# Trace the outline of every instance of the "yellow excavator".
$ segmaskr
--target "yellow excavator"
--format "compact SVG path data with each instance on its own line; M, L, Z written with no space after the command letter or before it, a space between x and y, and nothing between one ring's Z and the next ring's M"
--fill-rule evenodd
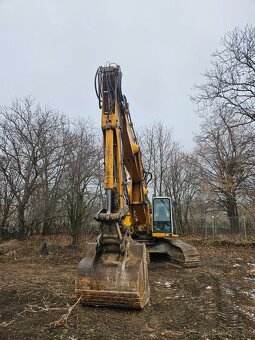
M102 114L101 123L103 134L104 158L104 186L106 197L106 203L105 208L101 209L95 218L100 224L100 233L96 243L87 243L85 257L79 262L75 282L75 290L77 297L81 297L81 302L86 305L109 306L142 309L149 300L150 294L148 275L148 254L153 253L163 253L168 255L169 259L185 267L196 267L199 262L199 256L196 248L178 239L173 222L173 211L170 197L154 197L151 204L148 198L147 184L150 176L143 168L140 149L138 145L130 115L129 105L126 98L122 93L121 86L122 73L118 65L112 64L105 67L98 67L95 78L95 88Z

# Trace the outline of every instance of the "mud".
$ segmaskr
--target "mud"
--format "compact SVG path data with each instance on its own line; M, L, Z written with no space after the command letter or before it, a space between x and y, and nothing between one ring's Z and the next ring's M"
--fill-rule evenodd
M152 257L149 267L151 294L150 303L141 311L135 311L122 309L76 306L71 312L66 322L62 317L76 301L74 294L74 276L77 265L83 254L83 248L72 248L65 246L49 246L50 256L44 256L40 255L40 246L44 241L31 242L25 241L12 242L8 245L0 244L0 339L188 339L255 339L255 249L253 245L235 246L226 246L209 244L194 239L192 243L198 247L201 257L201 264L198 268L190 269L184 269L173 265L165 257L157 256Z

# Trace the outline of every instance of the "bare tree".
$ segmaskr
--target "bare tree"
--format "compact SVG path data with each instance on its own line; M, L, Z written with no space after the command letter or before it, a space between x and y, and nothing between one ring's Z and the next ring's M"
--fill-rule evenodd
M202 125L202 131L196 138L198 158L201 178L210 192L214 193L215 204L218 204L221 208L227 212L230 223L231 231L238 232L239 225L238 214L238 202L245 194L246 183L251 177L254 172L254 134L251 126L238 125L228 114L221 114L207 119Z
M199 180L196 174L195 159L195 155L190 155L182 151L182 149L178 143L174 141L171 130L165 127L162 123L158 122L148 127L145 127L139 132L142 154L145 170L151 172L153 180L150 185L153 191L153 196L168 196L172 198L175 206L175 214L176 224L179 232L184 233L189 225L189 221L188 217L190 212L190 204L199 189Z
M169 167L169 163L170 157L172 150L175 146L175 142L173 141L172 134L171 130L166 127L160 122L156 122L150 126L146 126L140 131L139 136L141 146L142 154L144 165L145 170L151 172L153 176L152 184L151 184L153 191L154 196L158 195L160 196L164 195L164 179L167 173Z
M8 183L2 173L0 171L0 227L5 228L7 225L10 217L15 211L14 200L14 196L10 190Z
M211 69L206 71L204 75L205 82L200 85L196 86L197 94L192 98L198 105L199 110L202 114L209 112L216 107L229 112L231 115L236 116L235 124L240 124L255 121L255 27L248 25L242 29L238 27L225 35L221 42L221 49L216 51L212 54Z
M42 141L43 158L42 156L43 168L40 177L41 186L39 188L41 207L40 212L42 224L42 232L44 235L48 234L56 221L62 218L61 213L61 188L62 178L64 177L69 165L68 156L71 152L69 142L69 136L70 124L63 115L59 117L55 116L48 130L48 138Z
M89 224L98 208L97 201L99 197L100 189L100 182L98 179L101 164L100 162L102 155L95 133L95 129L91 126L91 121L80 121L69 133L69 142L70 152L68 156L68 167L63 180L63 201L68 217L70 224L70 230L73 240L73 244L77 244L81 233L82 229L86 228L86 223Z
M189 154L182 151L180 147L177 145L172 150L168 164L169 166L165 177L164 178L165 194L173 198L173 200L175 207L175 213L176 223L180 233L186 233L189 226L189 221L190 205L193 200L200 189L200 180L197 175L197 168L196 163L197 161L195 155Z
M0 169L8 185L10 191L15 198L17 206L17 220L23 234L29 232L29 227L26 223L26 214L30 199L33 194L42 184L40 180L45 170L45 165L44 161L46 153L51 152L48 148L53 134L57 132L56 127L58 120L58 115L50 109L43 110L39 105L35 105L34 100L28 97L22 100L15 100L10 107L5 106L0 108Z

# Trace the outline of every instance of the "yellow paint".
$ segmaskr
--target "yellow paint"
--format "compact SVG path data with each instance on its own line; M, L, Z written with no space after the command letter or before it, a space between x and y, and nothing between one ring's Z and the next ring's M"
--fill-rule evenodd
M155 237L160 237L158 238L166 237L166 234L170 235L171 236L173 235L171 233L152 233L152 236Z
M104 170L105 168L104 177L104 188L107 189L113 189L114 184L113 171L113 161L112 157L113 151L113 130L111 129L107 129L105 132L105 165Z
M123 223L124 221L124 225L127 229L128 228L132 226L132 222L130 214L127 214L126 217L125 216Z
M131 145L133 154L137 154L139 151L139 146L134 142L132 142Z
M127 189L129 198L130 205L131 204L133 203L132 188L132 181L131 179Z
M134 232L139 229L151 234L151 208L147 200L148 189L147 189L144 177L144 171L142 163L140 149L137 143L130 118L129 106L127 102L124 110L124 114L120 114L120 105L119 98L117 94L117 82L115 85L115 102L114 113L108 114L106 106L104 93L110 92L108 88L101 87L102 95L102 109L101 126L103 131L104 141L104 165L105 169L104 182L104 186L105 190L109 189L113 191L113 195L118 198L116 209L113 213L117 213L120 209L124 208L126 204L125 200L126 186L127 179L124 164L128 170L130 178L130 183L127 190L129 201L129 210L124 218L124 224L129 227L132 226ZM107 83L103 83L108 87Z
M117 115L113 114L108 115L106 114L102 111L102 115L101 124L102 129L104 130L108 128L115 129L117 124L116 120L116 116ZM103 111L103 108L102 109Z
M143 189L144 195L147 195L148 194L148 190L147 187L144 186Z

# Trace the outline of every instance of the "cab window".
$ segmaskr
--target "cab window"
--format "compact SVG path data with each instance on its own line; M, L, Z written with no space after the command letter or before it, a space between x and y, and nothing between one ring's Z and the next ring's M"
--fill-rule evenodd
M171 232L171 210L170 199L168 198L154 198L153 201L153 232Z

